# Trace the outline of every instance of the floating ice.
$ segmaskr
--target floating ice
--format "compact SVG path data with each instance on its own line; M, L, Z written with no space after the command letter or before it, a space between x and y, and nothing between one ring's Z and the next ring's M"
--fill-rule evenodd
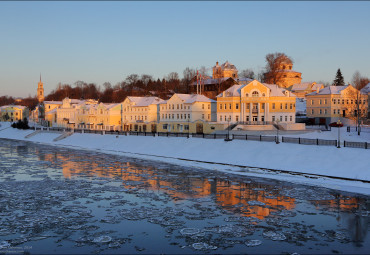
M217 246L207 245L209 244L205 243L201 242L202 243L196 243L192 244L192 247L196 250L209 250L207 249L213 250L217 249Z
M9 248L10 247L10 243L9 243L6 241L1 241L0 244L0 250L3 249Z
M246 246L251 247L258 246L262 244L262 241L260 240L247 240L245 243Z
M112 238L109 236L99 236L101 237L97 237L93 239L93 242L96 243L108 243L112 241Z
M181 229L180 232L182 235L187 236L195 235L200 233L200 230L196 228L183 228L185 229Z
M274 241L282 241L286 239L286 236L282 233L271 231L266 231L268 232L263 232L263 236L266 238L268 238Z

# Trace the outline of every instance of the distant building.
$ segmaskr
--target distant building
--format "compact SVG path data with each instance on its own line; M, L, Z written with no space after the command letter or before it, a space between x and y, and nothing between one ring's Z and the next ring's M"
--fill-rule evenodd
M14 105L6 105L0 107L0 120L3 121L15 122L19 120L22 120L29 117L29 110L26 106Z
M245 81L250 81L251 79L244 78L238 79L238 71L236 67L232 64L227 61L223 65L219 65L217 61L216 64L212 69L213 74L212 77L203 77L197 81L197 79L195 76L190 85L190 93L197 93L197 91L201 91L199 93L211 99L215 100L217 95L221 92L240 82Z
M368 111L367 118L370 119L370 83L368 83L362 90L361 88L361 92L366 95L368 96Z
M315 91L318 89L323 89L325 85L321 84L317 84L316 82L305 82L303 83L294 84L288 88L291 92L297 96L297 98L305 98L306 95Z
M273 70L269 73L265 73L265 82L269 84L276 84L281 87L286 88L287 88L295 84L297 84L301 83L302 78L301 77L302 73L292 70L293 66L293 63L289 58L282 56L281 59L277 59L278 64L275 70Z
M366 116L368 111L368 96L362 92L359 91L351 85L345 86L329 86L315 92L306 95L307 117L312 119L317 124L329 124L333 122L336 122L340 119L343 124L353 124L358 114L362 118ZM359 98L359 103L357 107L357 95Z
M40 80L38 84L37 93L37 98L39 103L43 102L44 100L44 91L43 84L41 78L41 73L40 75Z

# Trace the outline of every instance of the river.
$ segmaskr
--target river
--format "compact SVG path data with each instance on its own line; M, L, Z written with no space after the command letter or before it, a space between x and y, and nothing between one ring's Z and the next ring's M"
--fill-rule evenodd
M241 176L200 169L86 151L82 151L12 140L0 139L0 253L52 253L151 254L155 253L188 254L216 253L221 254L332 254L368 254L370 245L369 229L370 209L370 197L315 187L293 184L287 182Z

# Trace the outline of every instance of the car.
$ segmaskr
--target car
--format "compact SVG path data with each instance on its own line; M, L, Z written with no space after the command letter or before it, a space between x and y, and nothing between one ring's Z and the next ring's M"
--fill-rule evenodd
M336 122L332 122L334 123L330 123L329 126L332 127L343 127L343 123L339 123L339 124Z

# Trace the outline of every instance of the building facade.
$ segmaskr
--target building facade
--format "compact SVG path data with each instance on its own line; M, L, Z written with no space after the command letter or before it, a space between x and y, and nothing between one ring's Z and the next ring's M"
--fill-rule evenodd
M15 122L19 120L22 120L29 117L29 110L27 107L18 105L6 105L0 107L0 120L3 121Z
M208 123L215 122L217 117L216 110L216 101L208 98L202 95L194 94L174 94L171 98L165 101L160 104L160 121L159 132L179 132L202 133L211 128Z
M265 82L269 84L276 84L281 87L283 88L287 88L293 85L293 84L297 84L301 83L302 78L301 77L302 73L292 70L293 68L293 64L292 60L287 57L283 56L282 56L276 60L276 66L274 69L267 73L265 73Z
M157 127L159 120L159 104L165 101L157 97L133 97L129 96L122 102L123 116L123 130L128 131L151 132L157 132Z
M304 99L307 94L317 91L318 88L320 90L324 88L324 85L322 84L318 84L315 82L305 82L303 83L294 84L288 88L291 92L297 96L297 98L301 98Z
M351 85L345 86L329 86L315 92L306 95L307 117L316 124L328 124L341 120L345 124L353 124L357 118L357 117L362 118L366 117L368 110L368 96L365 94L359 91Z
M296 96L287 90L275 85L261 83L256 80L255 80L243 85L235 85L223 92L217 96L217 121L220 123L230 123L252 125L264 125L275 122L286 123L295 123L295 110Z

